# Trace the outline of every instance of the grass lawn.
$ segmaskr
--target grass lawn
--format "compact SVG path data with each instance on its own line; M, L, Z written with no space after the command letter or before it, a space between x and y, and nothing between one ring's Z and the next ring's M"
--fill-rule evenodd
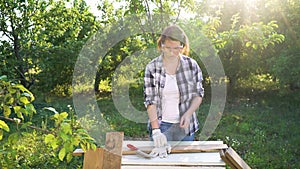
M285 100L284 97L276 98L269 97L268 99L250 100L239 102L228 103L225 109L221 122L213 135L212 140L217 139L223 140L224 142L233 147L252 168L300 168L300 132L299 128L300 110L298 105L299 101L291 99Z
M299 94L284 96L276 93L266 95L264 94L250 98L238 98L234 97L226 99L226 106L219 124L215 131L208 140L220 140L234 148L243 159L253 168L300 168L300 132L299 128L300 112L300 108L299 104L300 100ZM101 96L97 101L99 107L104 118L113 130L118 131L123 131L126 138L134 139L139 138L147 139L148 135L145 123L137 123L123 117L117 110L110 95L106 95L105 97ZM53 106L62 110L67 109L67 105L72 104L72 98L54 99L49 103L44 103L40 102L40 107L45 106ZM210 106L209 99L205 99L197 113L202 126L208 113ZM137 110L145 111L142 98L134 95L131 99L132 104ZM196 138L200 134L197 133Z
M209 140L221 140L235 149L246 162L253 168L300 168L300 134L299 125L300 115L299 96L284 96L276 97L276 93L271 95L262 95L261 97L241 99L242 98L229 99L227 100L225 109L221 120L217 128ZM121 116L115 108L110 97L98 99L98 104L104 112L104 116L114 129L118 131L124 131L125 135L134 138L147 137L146 126L145 124L135 123ZM204 101L197 113L201 124L203 124L210 106L210 104ZM142 100L138 97L133 103L137 108L143 110Z

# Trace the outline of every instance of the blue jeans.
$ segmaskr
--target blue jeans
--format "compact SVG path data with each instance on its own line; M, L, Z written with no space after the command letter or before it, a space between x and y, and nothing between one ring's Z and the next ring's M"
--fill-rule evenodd
M193 141L194 139L194 134L193 134L190 136L186 134L185 135L185 130L182 128L180 128L179 123L175 123L161 122L160 126L161 132L165 134L166 136L168 141ZM152 130L150 130L150 137L152 141Z

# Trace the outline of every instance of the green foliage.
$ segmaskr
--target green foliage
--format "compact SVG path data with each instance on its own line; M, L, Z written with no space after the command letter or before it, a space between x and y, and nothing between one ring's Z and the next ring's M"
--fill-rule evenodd
M297 60L299 48L299 40L296 38L299 34L298 28L299 12L300 6L299 2L294 0L288 1L272 1L268 0L264 1L256 1L256 2L240 0L236 1L225 0L221 2L210 1L204 2L204 11L199 12L199 16L203 17L206 24L204 24L204 32L213 42L219 51L219 55L224 65L226 73L230 82L230 88L236 88L241 86L239 82L243 81L251 76L251 73L271 75L273 79L281 84L281 91L298 90L300 82L296 79L299 66Z
M261 22L250 25L242 25L236 29L235 25L239 22L235 19L233 19L232 28L229 30L225 30L221 32L218 32L218 28L221 27L221 23L217 17L210 20L209 24L204 27L206 34L211 37L214 44L219 51L219 55L224 65L225 70L226 74L229 79L230 83L230 87L237 87L238 80L243 79L249 77L253 73L263 74L270 71L264 67L266 61L264 60L263 51L270 48L269 46L273 46L284 41L284 35L277 33L275 29L279 26L273 21L266 24Z
M271 71L274 75L278 79L282 89L286 89L287 90L282 90L282 92L297 91L300 87L300 79L298 78L300 75L300 68L298 60L300 59L300 55L299 50L300 52L300 46L293 46L286 49L285 49L280 55L276 57L271 59L269 62L271 66Z
M99 85L101 81L107 80L111 82L114 71L123 60L137 51L143 51L148 48L154 47L158 36L155 32L172 23L182 24L188 31L190 27L195 27L198 32L188 32L193 39L202 32L213 42L224 65L231 87L235 87L238 82L247 77L252 73L259 74L270 74L274 77L278 78L283 87L290 86L299 86L299 82L291 76L284 73L288 67L293 67L292 74L297 74L299 66L294 61L297 55L296 50L289 47L293 44L298 44L293 37L297 36L297 24L299 4L295 1L288 1L288 3L267 1L252 3L240 0L233 2L225 0L219 3L212 1L205 1L197 2L192 0L176 1L117 1L120 5L116 9L110 1L101 1L98 7L101 12L99 20L89 11L85 2L81 0L68 2L62 1L40 1L36 3L32 1L27 2L10 0L0 5L1 11L1 35L5 35L1 42L1 74L6 74L11 78L17 78L26 87L31 87L36 91L48 93L54 93L63 96L72 95L71 86L74 65L78 55L84 43L100 28L101 38L109 38L124 27L130 30L139 29L152 31L122 39L110 49L105 48L106 44L99 44L100 50L107 50L104 57L98 60L100 66L96 74L94 90L99 92ZM287 20L275 15L273 15L283 11ZM123 18L130 15L136 16L128 22ZM281 50L275 48L285 40L287 43L283 44ZM121 23L118 28L112 27L113 23ZM185 18L186 12L190 12L190 16ZM265 8L265 6L272 6L272 8ZM281 67L287 65L285 69ZM294 64L296 66L288 66Z
M96 74L96 83L94 88L96 92L99 92L99 85L100 81L109 80L111 83L115 72L114 72L123 61L134 63L130 64L132 70L140 69L144 67L143 65L148 62L149 58L148 57L152 58L158 55L158 53L151 53L154 55L150 55L147 49L152 48L150 49L156 48L156 41L159 36L156 30L162 31L160 30L171 23L179 22L179 16L183 9L192 9L194 6L194 2L189 0L179 1L166 1L162 2L150 1L136 1L119 1L123 4L118 8L113 8L113 5L107 1L102 1L98 7L102 13L101 18L101 22L104 26L99 31L101 35L99 36L96 35L95 38L108 39L104 44L98 44L102 52L105 51L106 53L102 54L99 59L99 67ZM130 36L123 39L119 39L113 35L120 35L120 30L131 33ZM110 42L111 39L118 39L118 43L113 46L106 47ZM131 59L138 54L144 57L139 57L138 61ZM143 30L143 34L138 34L133 30L138 30ZM127 17L133 17L129 20L123 19ZM138 79L142 79L141 72L139 75ZM142 63L144 64L137 64Z
M6 76L1 76L0 79L0 94L1 92L0 99L1 103L0 108L1 111L2 109L2 118L5 119L10 119L14 122L18 124L26 118L32 119L32 117L36 112L35 108L34 107L31 103L35 99L32 93L22 85L20 84L16 84L9 81L8 80ZM1 120L0 121L0 140L2 140L3 135L3 131L4 129L7 133L8 132L10 131L9 127L5 121ZM19 127L24 127L24 125L29 125L27 124L23 124Z
M89 37L95 32L98 27L96 19L88 9L83 0L70 2L62 1L21 1L23 0L14 1L10 0L0 4L1 11L0 16L0 34L4 36L1 39L1 59L0 65L5 69L1 69L0 74L6 74L11 78L15 78L20 80L21 84L27 88L32 87L40 91L48 93L53 90L58 86L64 86L66 91L71 85L73 68L79 52L82 46Z
M93 141L80 126L72 109L65 110L66 98L57 101L56 95L52 98L49 93L64 97L72 94L71 85L74 65L81 48L94 33L99 30L88 43L93 43L93 38L107 38L107 44L97 44L97 51L85 50L92 53L104 51L104 58L91 61L99 65L94 84L89 83L85 86L79 86L84 93L92 89L96 91L110 91L122 93L129 90L131 104L136 108L144 111L142 100L142 70L146 62L159 54L148 50L155 49L157 36L155 32L172 23L180 24L192 40L203 47L198 53L191 53L191 57L198 56L210 59L217 56L221 58L230 86L229 97L236 97L238 101L233 103L229 101L220 126L213 139L222 139L232 146L255 168L299 168L299 151L292 147L299 147L297 123L299 112L299 60L299 20L300 4L298 0L267 0L254 2L249 0L197 1L190 0L178 1L135 1L101 1L98 8L102 13L98 19L91 13L83 0L57 1L7 0L0 4L0 74L6 74L13 82L8 81L6 76L0 76L0 146L0 168L44 168L48 166L59 166L59 168L76 168L81 165L70 157L70 153L75 146L93 147ZM111 98L101 98L98 102L101 107L101 114L113 129L124 131L126 136L139 136L144 137L146 133L144 124L134 123L120 115L112 103ZM108 48L110 39L123 30L130 31L137 29L150 30L137 35L133 31L131 36L123 39ZM88 117L81 122L89 132L103 125L94 125L93 120ZM35 98L29 90L29 87L46 101L37 107L33 102ZM203 70L206 80L205 85L211 85L209 81L213 75L208 75L201 60L197 60ZM199 113L205 117L210 103L204 103ZM54 104L61 110L49 108L48 104ZM268 92L276 93L265 98L261 97ZM134 16L130 21L123 19L130 14ZM210 95L208 86L206 90L206 98ZM115 2L121 4L118 9L114 6ZM249 104L249 99L258 102ZM113 85L121 90L114 91ZM214 48L207 48L212 43ZM246 100L239 100L239 96ZM278 101L277 97L283 100Z
M46 135L45 138L45 143L51 147L55 152L58 151L58 157L62 162L66 156L66 162L70 162L73 157L72 154L75 148L79 146L85 151L89 149L96 149L96 145L90 143L94 143L94 139L88 135L87 131L81 128L79 122L75 120L74 114L70 108L70 114L73 116L69 119L67 118L69 114L66 112L58 113L55 109L51 108L44 108L51 111L55 113L52 117L52 118L55 122L54 128L50 130L52 131L52 132Z
M47 43L47 47L42 46L43 50L40 54L39 62L38 63L40 70L39 74L37 76L37 83L39 91L58 93L68 96L71 94L70 88L72 84L72 78L74 66L81 48L86 41L96 30L99 26L95 18L87 9L87 7L84 1L74 1L72 7L67 7L66 2L60 1L48 7L49 9L42 16L43 21L41 24L42 31L37 32L37 36L43 36L46 43Z
M59 159L61 161L71 162L73 157L72 154L75 148L80 147L85 151L89 149L96 149L96 145L94 144L94 140L81 126L77 120L71 107L69 105L69 112L64 112L58 113L54 108L48 107L44 109L52 111L55 115L51 115L49 120L54 120L54 125L45 129L46 126L42 126L42 128L35 126L32 121L33 117L37 115L37 112L33 104L34 98L33 94L21 84L13 83L8 80L6 76L0 76L0 98L1 104L0 111L1 109L0 118L0 140L1 138L0 164L1 168L17 168L38 167L34 165L40 165L40 161L47 157L53 158L53 160L49 162L52 165L59 165L59 161L55 161L55 159ZM39 145L35 145L37 141Z

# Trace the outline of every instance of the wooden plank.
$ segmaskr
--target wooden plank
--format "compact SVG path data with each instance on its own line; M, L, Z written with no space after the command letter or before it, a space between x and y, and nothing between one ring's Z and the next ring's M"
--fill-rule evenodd
M166 158L161 159L159 157L151 159L143 159L136 155L123 155L121 160L122 166L121 164L121 169L135 169L139 168L148 169L146 168L152 169L151 167L163 169L169 169L173 168L174 169L182 167L183 168L201 168L205 167L210 168L225 168L225 163L221 158L219 152L197 152L193 153L189 152L190 153L175 153L171 154ZM188 142L170 142L171 145L179 148L186 147L193 148L202 147L206 148L210 147L223 145L223 141L198 141ZM129 143L139 146L149 147L153 146L153 141L123 141L123 153L128 149L126 145ZM81 149L76 149L73 154L80 154L84 153ZM110 162L108 163L113 163L116 157L110 157ZM189 151L191 150L186 150ZM121 156L116 156L119 157ZM114 164L109 164L112 165ZM115 166L118 167L120 166Z
M220 145L200 145L186 146L182 146L184 145L174 147L171 149L171 153L187 153L204 152L217 152L221 149L225 149L229 147L228 146L224 144ZM145 146L141 147L138 147L140 150L146 153L150 153L151 151L154 147L150 146ZM122 155L132 155L136 154L136 152L128 148L122 151ZM80 156L84 153L82 149L77 149L73 152L73 156Z
M122 158L122 166L128 166L128 165L132 166L136 165L137 166L159 166L160 169L162 165L163 166L190 166L188 167L196 166L216 166L223 167L226 165L225 164L220 157L219 153L217 152L203 152L201 153L183 153L171 154L166 158L159 158L159 157L148 159L142 158L136 155L123 155Z
M110 151L104 150L104 154L103 158L104 160L102 165L102 169L120 169L122 164L121 161L122 159L121 155L109 152Z
M120 155L121 157L122 153L122 150L124 134L123 132L109 132L107 133L106 134L106 138L105 149L114 154Z
M122 132L111 132L106 134L106 143L105 148L97 148L94 152L93 150L89 150L84 153L84 156L83 169L120 169L122 164L121 162L122 158L122 149L124 133ZM77 150L75 154L74 152L73 154L78 155L80 151Z
M82 149L78 148L77 150L76 148L72 154L74 156L81 156L85 153L84 152Z
M155 157L157 158L147 159L141 158L136 155L125 155L128 149L126 145L128 144L132 144L138 147L138 148L143 147L153 147L153 142L149 141L124 141L123 146L122 169L136 169L140 168L147 169L152 169L156 168L163 169L179 169L210 168L218 168L224 169L226 164L224 162L220 157L219 152L199 152L191 153L193 152L181 153L171 153L167 158L163 158ZM187 147L192 148L198 148L202 146L206 148L210 146L223 145L223 141L191 141L193 142L186 141L181 142L168 142L174 147L183 148L183 149ZM223 147L228 148L227 144ZM185 150L188 151L190 150Z
M103 169L120 169L122 164L121 159L122 161L122 150L124 134L123 132L110 132L106 133L106 139L105 148L107 152L105 153L104 154L104 158Z
M171 153L179 153L198 152L217 152L221 149L224 149L229 147L221 141L169 141L171 142L167 142L171 145L172 148ZM124 141L123 146L123 155L130 154L134 154L135 152L131 150L125 145L130 144L131 144L143 151L149 153L154 148L153 146L153 142L151 141Z
M180 145L201 145L224 144L223 141L168 141L168 142L171 146ZM127 148L127 144L131 144L137 146L135 147L149 146L153 146L153 141L144 141L128 140L124 140L123 145L123 149L126 148Z
M217 152L221 149L224 149L229 147L226 145L202 145L186 146L182 146L184 145L180 146L172 147L171 152L172 153L186 153L203 152ZM145 146L143 147L137 147L141 150L147 153L151 152L154 147L150 146ZM128 150L123 150L123 155L132 154L134 154L134 151L127 149Z
M98 148L94 151L95 150L88 150L84 155L83 169L120 169L121 167L121 156L110 152L103 148Z
M95 150L87 150L85 154L84 155L83 169L102 169L103 163L104 158L103 160L104 149L100 148L98 148L94 151Z
M229 147L225 144L220 144L218 145L178 145L174 147L172 147L171 152L172 153L185 153L202 152L217 152L221 149L225 149ZM143 151L147 153L150 153L154 147L152 146L145 146L141 147L137 147L142 151ZM136 154L134 153L136 152L129 149L123 149L122 155Z
M227 158L225 155L225 153L226 149L222 149L221 151L220 149L220 153L219 151L221 159L232 169L237 169L232 162L228 159Z
M241 169L251 169L245 161L230 147L225 151L225 155L226 157L236 168Z
M175 153L194 152L216 152L220 150L221 149L225 149L229 147L221 141L198 141L192 142L186 141L188 142L179 142L181 143L170 142L171 146L173 146L172 148L172 152L170 153ZM154 144L150 141L124 141L122 154L125 155L135 154L135 152L131 150L127 147L127 144L132 144L137 147L141 150L146 152L149 153L154 147L151 145ZM79 156L83 154L83 150L79 149L76 149L73 153L74 156Z
M108 132L110 133L106 133L106 139L105 148L111 152L116 154L120 154L122 153L122 149L123 143L124 133L122 132ZM84 152L82 149L78 148L79 149L75 149L75 151L71 154L74 156L81 156L85 153Z

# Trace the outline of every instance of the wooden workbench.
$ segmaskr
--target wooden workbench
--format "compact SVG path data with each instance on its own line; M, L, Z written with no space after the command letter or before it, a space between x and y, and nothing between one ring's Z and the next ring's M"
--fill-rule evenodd
M154 157L156 158L144 158L137 155L135 151L128 148L127 145L130 144L136 147L140 150L149 154L154 147L152 141L124 141L124 132L108 132L106 135L106 140L104 149L100 147L95 150L88 150L85 152L81 149L76 149L73 153L74 156L79 156L84 155L83 169L160 169L213 169L224 169L227 163L232 169L252 169L231 147L229 147L221 141L172 141L167 142L172 146L171 154L169 154L167 158Z
M128 141L123 141L122 146L121 169L185 169L221 169L225 169L225 163L221 158L219 153L220 149L225 149L229 147L221 141L192 141L172 142L168 142L172 147L171 155L170 153L167 158L159 158L159 157L148 159L143 158L135 154L135 152L131 150L127 147L127 144L131 144L137 147L147 153L151 151L153 147L153 141ZM103 149L98 149L98 152L89 151L88 159L85 159L84 169L89 168L90 164L94 166L99 166L96 161L101 160L99 156L99 150L102 154ZM73 154L75 156L83 155L84 153L82 149L76 149ZM107 158L111 160L105 162L114 163L112 159ZM116 158L120 156L116 156L112 158ZM105 163L104 161L99 163ZM91 167L94 168L98 167Z
M123 152L127 152L127 153L123 153L122 158L122 169L197 169L211 168L220 169L225 169L225 164L221 158L218 150L216 149L209 150L208 148L203 151L195 152L187 152L177 153L179 152L169 154L167 158L163 158L155 157L157 158L146 159L134 154L128 153L131 151L127 148L127 144L131 144L137 147L140 147L143 151L143 147L153 146L153 142L149 141L123 141ZM223 141L184 141L180 142L169 142L174 149L181 146L193 147L197 146L206 147L217 145L223 145Z

